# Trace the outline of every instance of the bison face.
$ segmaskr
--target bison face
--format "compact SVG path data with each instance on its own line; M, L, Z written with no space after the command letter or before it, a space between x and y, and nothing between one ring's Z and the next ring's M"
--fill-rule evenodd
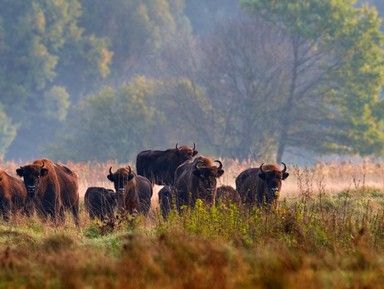
M38 165L29 165L16 169L16 173L21 177L23 177L24 182L27 192L29 198L34 198L37 189L40 182L40 179L48 174L48 169L44 167L44 163L42 166Z
M219 163L219 167L211 166L206 167L199 162L196 163L195 168L193 172L194 176L196 176L197 181L194 185L196 186L196 190L198 191L199 195L198 197L204 200L209 204L213 204L216 192L217 179L223 175L224 171L222 168L222 165L220 161L215 161Z
M122 168L118 169L114 174L112 171L112 167L110 167L109 174L107 177L110 181L114 183L114 186L116 193L121 194L119 193L124 193L124 189L128 182L133 179L134 175L129 165L127 168Z
M178 157L183 161L183 162L192 159L196 154L197 156L198 152L196 149L195 143L193 147L194 148L187 147L189 146L184 146L178 147L177 143L176 145L176 149Z
M282 185L282 181L286 179L289 175L290 174L286 172L286 166L283 162L284 168L282 171L275 170L269 171L264 171L262 167L263 163L259 168L260 172L258 176L263 180L267 188L266 197L266 202L269 204L276 200L281 189Z

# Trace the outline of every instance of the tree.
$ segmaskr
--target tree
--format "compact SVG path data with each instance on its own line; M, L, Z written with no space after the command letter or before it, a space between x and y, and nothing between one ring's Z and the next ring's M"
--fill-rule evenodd
M81 88L73 89L75 84L87 82L100 76L107 76L110 58L110 54L104 41L93 36L85 34L83 29L76 24L81 12L79 0L58 1L54 0L33 0L29 1L17 0L2 0L0 14L0 80L1 100L8 116L20 125L17 135L6 157L14 158L29 158L38 153L39 148L50 140L52 132L57 129L66 113L71 96L68 92L73 93L81 91ZM52 102L59 101L58 105L64 104L56 121L52 121L52 116L55 112L45 110L54 107ZM54 95L55 101L49 98Z
M135 74L143 74L150 75L152 66L148 64L152 59L154 55L162 46L167 41L172 37L177 30L184 29L188 29L188 22L183 14L183 0L115 0L111 1L97 0L82 0L83 14L80 20L81 26L85 28L88 32L93 34L108 41L113 52L112 69L111 81L119 85Z
M308 0L298 1L243 0L242 4L249 12L268 21L270 25L284 31L289 38L288 63L290 71L287 81L290 85L283 96L284 100L278 119L277 150L276 160L280 162L287 146L303 147L322 152L336 151L341 152L367 154L383 154L384 135L382 103L379 96L383 81L383 36L380 30L380 20L375 10L367 6L355 7L353 1ZM307 108L311 111L317 110L316 115L306 114Z
M4 111L3 106L0 105L0 160L2 160L7 149L12 142L16 135L17 131L17 127L13 124Z
M155 128L162 119L160 114L155 107L150 105L150 99L155 92L156 82L142 77L136 77L130 84L121 86L117 90L110 87L105 87L96 93L86 97L72 114L64 131L60 131L55 142L50 149L52 157L56 159L70 159L76 161L80 161L96 159L103 161L111 159L117 159L121 161L127 161L132 159L141 150L149 145L159 141Z

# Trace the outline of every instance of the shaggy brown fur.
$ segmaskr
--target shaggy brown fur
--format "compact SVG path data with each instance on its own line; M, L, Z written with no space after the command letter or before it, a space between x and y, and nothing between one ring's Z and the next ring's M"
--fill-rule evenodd
M250 168L240 173L236 180L236 189L239 193L243 202L248 206L252 206L256 204L260 207L264 204L271 205L278 197L278 193L281 191L282 181L286 179L290 175L284 169L282 170L277 166L273 164L269 164L265 165L264 164L258 168Z
M117 198L118 208L120 212L126 211L131 214L136 211L145 214L147 214L150 208L152 193L153 195L152 185L150 181L144 177L136 175L129 166L126 168L120 168L114 173L112 173L112 167L110 168L109 175L106 177L113 183L117 194Z
M143 151L138 154L136 164L137 171L138 175L144 176L149 179L152 183L160 185L173 185L174 181L174 175L177 167L186 161L192 159L198 152L195 148L195 144L193 148L186 146L177 147L177 143L175 149L169 149L164 151L152 150Z
M21 212L27 215L31 215L32 208L30 204L27 204L27 193L24 185L22 181L16 178L9 175L4 171L0 169L0 211L5 221L9 221L10 213L15 214Z
M190 206L194 207L196 200L200 199L207 204L211 206L214 202L216 193L216 188L217 180L224 172L222 165L219 161L214 161L209 158L201 156L192 161L186 162L178 167L175 173L175 183L174 187L176 196L176 204L179 211L182 206ZM215 165L215 162L219 163L219 167Z

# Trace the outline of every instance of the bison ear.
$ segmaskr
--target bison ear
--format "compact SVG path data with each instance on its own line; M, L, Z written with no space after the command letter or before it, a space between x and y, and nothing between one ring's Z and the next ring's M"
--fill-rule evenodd
M267 177L265 173L259 173L259 175L258 175L260 179L261 179L265 181Z
M198 153L198 151L196 150L194 150L192 156L196 156Z
M18 176L23 177L24 169L25 168L21 167L17 169L16 168L16 172Z
M282 180L285 180L289 175L289 173L285 172L284 174L283 172Z
M218 170L218 171L216 175L217 178L221 177L224 173L224 171L225 170L222 169Z
M130 181L134 178L134 174L132 173L128 175L128 181Z
M41 168L40 172L40 176L44 176L48 174L48 169L46 168Z
M111 180L109 181L114 182L114 178L113 174L108 174L110 175L107 175L108 180Z

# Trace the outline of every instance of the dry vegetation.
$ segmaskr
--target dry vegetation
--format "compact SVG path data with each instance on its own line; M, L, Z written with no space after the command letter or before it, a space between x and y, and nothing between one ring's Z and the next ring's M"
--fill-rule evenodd
M163 221L157 212L155 195L153 199L153 213L147 218L140 217L121 220L108 224L90 222L83 209L81 230L76 229L68 215L65 227L54 227L51 223L43 224L35 217L31 220L20 217L14 218L10 224L0 223L0 288L219 288L384 288L384 165L366 163L357 165L343 164L324 164L309 168L292 168L276 209L270 212L257 210L244 211L234 207L205 208L201 203L192 211L187 212L182 217L173 212L168 221ZM109 166L118 167L117 163L68 163L79 174L82 195L87 186L100 185L112 188L106 177ZM244 168L256 164L225 161L226 175L221 182L233 185L235 176ZM6 163L1 166L12 174L19 163Z

